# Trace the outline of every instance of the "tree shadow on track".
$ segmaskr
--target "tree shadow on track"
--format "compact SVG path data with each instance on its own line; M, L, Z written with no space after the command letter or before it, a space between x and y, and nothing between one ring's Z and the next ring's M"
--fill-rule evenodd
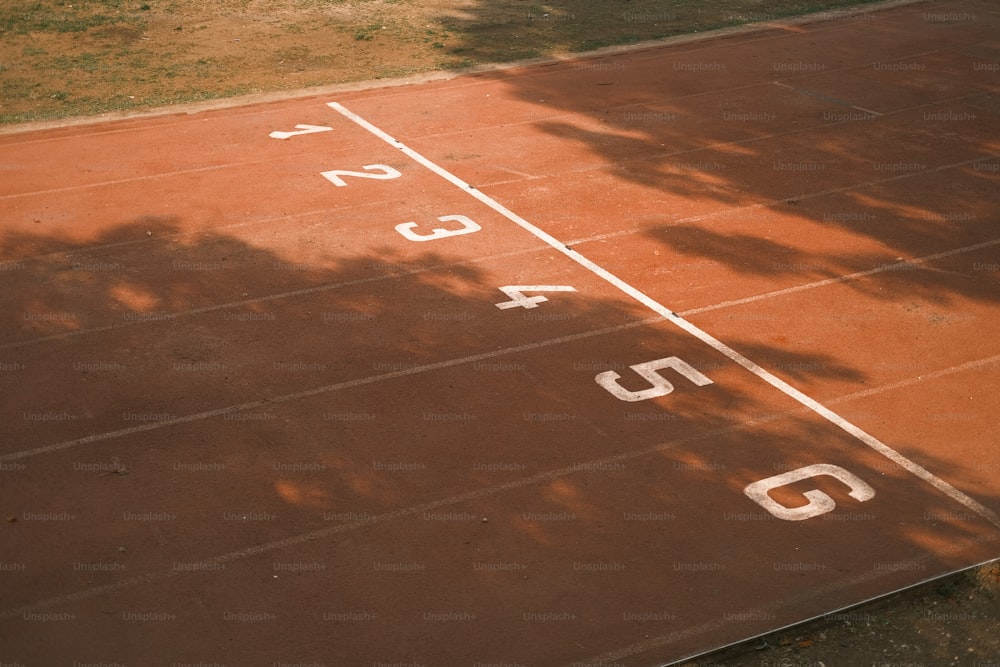
M768 21L805 12L849 6L860 2L822 0L808 3L773 3L763 11L758 3L741 0L726 0L709 4L689 2L673 3L668 7L654 0L633 0L627 3L611 3L598 1L534 3L504 1L479 3L439 17L438 21L451 37L440 48L450 55L462 58L465 63L494 63L526 58L557 52L576 52L655 39L758 21Z
M83 244L53 233L7 234L0 245L5 263L3 343L5 411L3 504L18 521L3 524L2 561L32 564L7 590L5 610L63 595L79 594L74 625L23 628L3 659L79 657L96 645L123 659L178 647L171 631L122 633L120 616L135 607L176 615L178 631L197 626L214 638L238 636L237 648L197 647L192 660L305 659L262 632L221 623L219 619L245 608L279 616L286 642L311 647L308 657L352 664L401 656L446 665L456 648L480 663L509 659L547 664L586 658L602 647L630 645L714 618L742 613L723 634L734 639L792 609L823 609L801 591L801 568L773 580L774 565L811 564L812 583L847 601L842 572L912 581L914 568L961 562L962 554L929 556L943 538L965 546L982 535L975 517L897 527L881 513L915 499L882 480L877 460L780 397L763 396L740 368L663 324L640 324L641 311L624 300L566 293L535 311L499 311L495 269L448 254L393 248L306 261L224 231L187 233L180 218L135 216ZM820 484L849 515L836 523L838 539L864 541L875 522L891 547L886 573L873 572L868 555L834 558L826 545L831 522L795 526L773 519L743 494L746 483L815 462L816 442L827 442L825 454L876 485L881 508L868 515L832 480ZM672 375L677 391L653 400L624 404L595 381L597 374L614 370L631 392L643 389L628 366L676 354L715 381L700 389ZM754 354L778 356L824 377L861 382L865 372L813 355L795 356L761 344ZM710 603L694 615L685 600L663 598L682 584ZM916 510L947 517L955 505L936 499ZM670 655L706 646L697 639L667 644ZM128 603L113 597L115 584L129 579L128 592ZM74 517L58 524L31 518L61 513ZM743 602L765 592L774 608ZM761 575L736 582L731 575L748 571ZM518 635L498 646L497 632Z
M658 72L640 58L604 57L558 66L479 76L504 82L509 97L539 109L528 125L542 133L535 146L538 156L557 155L566 144L594 161L590 168L566 161L566 178L589 171L602 173L623 199L633 192L665 200L658 220L636 235L667 250L664 265L680 257L702 258L722 266L737 278L774 277L794 286L875 271L876 279L842 282L871 303L872 323L882 308L920 309L923 300L946 309L927 316L929 323L959 321L970 307L1000 302L995 266L996 244L930 261L921 270L895 263L995 241L997 199L996 117L988 78L966 76L982 45L965 46L943 26L930 26L913 14L899 32L872 20L860 38L836 40L838 26L809 26L813 37L798 45L778 39L780 31L749 38L769 45L747 58L733 47L719 56L698 45L678 47ZM942 496L920 501L906 495L911 474L871 463L860 453L856 464L873 472L896 509L921 501L920 523L883 528L861 506L818 523L824 528L841 521L840 545L871 543L873 533L911 544L913 557L855 563L875 580L880 569L918 581L935 569L917 553L939 553L945 568L964 563L935 531L945 518L964 520L973 516ZM738 340L731 345L798 386L806 380L839 379L860 389L871 376L836 356L797 354L755 340ZM763 459L775 474L811 462L807 453L830 439L828 423L794 417L766 434L775 456ZM721 464L721 458L681 447L662 451L672 468L700 476L705 487L720 482L736 495L763 473L749 462ZM905 439L890 444L995 509L998 501L984 471L929 452ZM553 484L547 497L552 511L563 510L602 526L613 519L581 484ZM671 495L650 480L633 485L635 496L691 510L682 494ZM831 565L829 560L782 560L777 539L768 552L772 569L797 563L801 572ZM522 531L547 546L560 543L560 529L550 523ZM717 545L719 551L760 540L741 525ZM708 549L704 557L676 555L675 564L721 568L724 563ZM857 589L844 595L833 584L826 591L828 605L857 601ZM756 437L727 434L726 448L753 450ZM877 67L881 63L918 61L922 75ZM795 526L801 541L823 540L808 521ZM949 418L931 404L917 424ZM710 432L724 417L704 414L698 427ZM988 537L968 523L959 529L965 540ZM885 578L872 590L890 590L908 578ZM927 50L929 32L940 52L926 59L914 54ZM557 172L542 197L560 198ZM650 537L650 553L679 553ZM990 444L965 428L965 437L988 452ZM643 83L628 80L633 70L646 68ZM997 15L985 6L980 31ZM849 314L861 330L871 328L859 314ZM875 54L872 44L889 39L890 47ZM587 237L573 245L588 256ZM837 241L824 246L814 242L824 235ZM844 491L835 485L822 487L833 496ZM532 174L529 155L520 166ZM879 114L857 110L867 103ZM996 554L995 540L984 551ZM750 86L740 77L755 76Z
M492 271L449 254L383 249L306 258L225 232L186 233L181 217L136 215L84 243L56 233L6 234L2 240L4 453L1 498L15 520L4 523L0 562L26 565L5 591L5 609L78 592L74 629L21 625L4 662L89 662L94 646L127 663L190 646L181 660L238 664L313 661L454 664L457 650L466 663L559 664L588 659L610 646L675 658L856 601L866 591L901 587L994 550L987 524L774 392L721 356L660 324L593 333L645 317L633 303L572 293L532 311L502 313ZM993 172L971 165L953 168L961 177L926 201L890 178L817 204L815 176L845 164L905 163L907 156L881 158L885 145L845 135L814 145L795 125L822 121L823 108L801 99L778 120L713 122L727 114L764 113L695 65L725 64L690 52L654 86L626 86L612 60L515 79L501 74L514 98L547 104L558 117L535 125L555 141L574 141L602 160L615 182L707 206L757 205L791 219L806 239L819 225L883 244L889 256L915 256L990 239L989 219L996 206ZM681 256L705 258L748 278L794 272L807 281L870 268L884 257L815 250L799 236L769 237L753 226L689 219L664 208L644 238ZM808 521L782 522L745 495L748 484L820 463L838 464L875 488L872 501L851 499L843 482L820 476L794 482L780 492L781 502L799 506L817 488L836 500L836 510ZM733 345L795 383L820 378L860 387L872 374L830 355L789 351L777 343L742 340ZM714 381L700 388L670 373L676 392L626 405L594 380L612 370L632 392L646 388L629 366L677 355ZM996 302L993 282L956 278L936 299ZM135 609L177 614L179 631L122 628L121 613ZM921 453L927 467L966 489L982 483L983 474ZM280 630L219 620L246 609L281 617ZM790 53L755 63L773 75L773 63L813 63L814 53ZM933 143L930 123L905 140L907 148ZM114 585L139 576L126 587L138 597L114 598ZM1000 499L985 487L975 497L994 508ZM61 513L75 517L59 524L29 517ZM776 134L787 138L779 154L764 146ZM190 649L193 628L211 641ZM693 74L670 88L672 74Z
M646 237L678 253L717 260L736 272L770 276L794 274L798 282L817 281L996 240L997 172L994 137L998 123L988 75L973 68L990 44L989 27L1000 18L984 5L972 27L933 23L912 9L902 21L835 20L792 29L765 30L740 39L690 43L637 54L610 56L492 76L505 83L509 97L544 109L530 124L549 138L537 144L540 154L554 154L567 145L587 156L588 167L567 164L567 178L600 172L627 186L639 186L636 196L662 200L658 223L643 222ZM994 273L996 245L950 259L948 268L963 273L934 296L960 307L962 298L992 304L999 298ZM853 280L849 287L881 300L897 299L907 286L882 291ZM862 245L862 250L835 250L812 242L825 236L837 237L839 247ZM888 63L912 60L909 68L893 69ZM933 55L919 55L931 43ZM840 33L853 30L850 41Z
M636 266L615 272L658 289L676 276L685 285L694 273L673 269L679 260L702 259L733 281L772 281L756 293L872 272L875 277L841 282L868 303L829 312L853 332L876 331L904 311L925 314L913 327L945 337L982 315L979 307L1000 303L995 244L915 266L896 263L996 241L997 182L996 135L998 121L988 78L968 73L983 53L996 52L986 36L977 44L965 44L944 26L929 26L913 12L899 33L874 19L850 39L836 39L837 24L755 34L738 46L721 42L667 47L649 56L612 56L497 75L510 97L537 109L528 124L543 136L535 145L544 156L570 146L564 174L552 173L544 197L559 199L561 184L599 173L601 187L627 202L614 215L642 212L635 250L615 234L615 223L573 243L585 256L619 242ZM971 428L942 429L941 421L966 419L985 426L990 412L969 410L954 417L932 400L891 445L995 510L997 497L989 480L996 463L972 463L992 447ZM835 353L787 360L770 330L783 328L773 310L763 311L757 324L753 308L735 313L760 335L726 334L724 341L801 389L836 377L861 389L873 376ZM802 418L783 421L786 432L770 433L780 454L768 460L775 474L809 464L808 452L829 439L828 425ZM750 461L721 468L712 454L688 461L683 450L662 453L709 485L723 483L735 494L761 474ZM821 528L843 521L837 548L873 540L874 517L860 504L816 520ZM888 532L962 567L947 543L931 530L899 525ZM847 592L812 581L809 585L832 606L857 602L859 590L890 590L903 581L888 577ZM868 570L909 569L916 582L936 569L918 557L897 560L868 555ZM830 561L797 555L786 560L777 539L766 547L773 570L829 567ZM950 509L943 495L922 507L923 528L940 525L942 519L973 516L971 511ZM959 439L968 457L937 456L927 446L929 431L939 435L942 448L953 448ZM875 465L881 488L905 483L910 473ZM719 551L760 538L740 527L731 531ZM980 33L997 24L996 10L979 4ZM798 545L818 538L808 520L796 525ZM773 599L773 590L745 584L748 600ZM893 414L858 416L875 433ZM918 63L918 74L879 68L879 63ZM727 447L753 450L754 437L726 437ZM987 554L997 555L996 541L983 533ZM707 569L721 565L718 558L707 554L701 562ZM644 279L663 266L668 279ZM661 260L639 254L660 247ZM913 55L932 48L941 50L929 58ZM790 36L797 31L810 35L797 43ZM519 168L534 174L529 156ZM533 202L524 195L521 208L529 211ZM880 115L857 110L851 104L879 111ZM789 320L806 315L793 307ZM586 218L584 206L572 212Z

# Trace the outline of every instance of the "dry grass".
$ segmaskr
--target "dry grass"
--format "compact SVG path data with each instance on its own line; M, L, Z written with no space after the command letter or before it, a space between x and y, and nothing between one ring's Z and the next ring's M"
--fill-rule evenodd
M578 0L547 3L522 0L213 0L6 0L0 4L0 123L93 115L111 111L139 110L179 103L382 78L593 49L857 4L857 0L720 0L710 3L687 0L666 4L657 0Z

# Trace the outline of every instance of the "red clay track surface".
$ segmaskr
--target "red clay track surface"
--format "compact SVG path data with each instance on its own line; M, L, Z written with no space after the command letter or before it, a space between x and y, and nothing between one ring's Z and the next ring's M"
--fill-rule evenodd
M1000 8L993 2L926 3L609 56L325 97L0 136L3 291L0 589L0 662L22 664L661 665L833 611L1000 556L999 337Z

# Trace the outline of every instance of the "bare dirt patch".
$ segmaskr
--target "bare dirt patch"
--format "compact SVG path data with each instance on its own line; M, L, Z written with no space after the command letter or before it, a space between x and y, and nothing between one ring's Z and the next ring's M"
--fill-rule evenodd
M153 108L177 103L395 77L437 70L455 70L478 64L503 62L636 42L856 4L850 0L720 0L710 3L687 0L665 3L655 0L565 0L548 4L531 0L430 0L211 0L5 0L0 6L0 122L9 123Z
M683 667L808 667L881 666L932 667L945 666L992 667L1000 663L1000 563L993 564L952 576L855 608L831 614L821 619L744 644L695 661L683 663Z

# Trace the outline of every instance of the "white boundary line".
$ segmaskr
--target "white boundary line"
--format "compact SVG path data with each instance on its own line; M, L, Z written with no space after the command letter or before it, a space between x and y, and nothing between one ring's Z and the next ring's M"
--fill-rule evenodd
M1000 354L971 361L947 368L940 369L878 387L859 391L828 400L829 404L837 404L851 401L914 385L919 383L965 371L976 370L986 366L1000 364Z
M35 448L0 455L0 462L7 462L54 452L79 446L190 422L212 418L246 410L293 401L318 395L376 383L382 381L453 367L515 353L525 352L565 343L658 323L662 318L655 317L600 329L571 334L555 338L452 359L428 363L377 375L363 377L295 392L217 408L170 419L99 433Z
M706 431L697 432L674 440L659 443L639 449L612 455L583 464L577 463L493 486L474 489L447 497L389 511L362 519L340 523L327 527L243 548L197 561L201 566L233 562L364 527L376 525L413 515L478 499L485 498L578 473L583 469L610 465L652 454L690 442L696 442L731 433L767 420L750 420ZM81 590L69 594L28 603L14 609L0 609L0 619L10 618L35 609L71 603L107 592L164 579L195 570L173 570L153 572Z
M554 480L588 469L593 469L639 458L687 444L724 436L746 428L774 422L797 413L799 410L768 414L711 430L695 433L639 449L611 455L584 463L547 471L494 486L467 491L448 497L390 511L355 521L348 521L325 528L295 535L247 547L199 560L198 565L210 565L233 562L368 526L380 524L420 513L482 498L494 496L541 482ZM31 602L13 609L0 610L0 620L15 617L32 610L76 602L109 592L134 586L168 579L178 575L199 570L173 570L152 572L59 596ZM837 403L893 390L934 378L999 362L1000 354L895 383L839 397L830 401ZM659 646L660 637L628 647L627 651L641 652ZM616 327L622 329L640 324L660 322L660 318L653 318L650 322L638 323ZM716 626L710 623L699 627L709 629ZM848 583L858 583L859 578ZM211 412L218 414L224 409Z
M511 257L538 252L546 248L543 245L529 248L480 257L470 260L430 265L409 269L404 265L399 266L400 270L382 275L363 277L342 281L322 284L304 288L220 303L182 311L153 313L156 317L145 317L138 316L134 319L86 328L50 334L34 338L0 344L0 350L26 347L40 343L111 331L137 325L170 321L195 315L238 308L249 305L309 295L332 290L345 289L365 284L399 278L403 278L429 272L446 270L450 268L488 262ZM264 222L274 222L275 218ZM325 270L318 267L317 272Z
M924 176L947 170L998 158L1000 155L992 153L954 163L944 164L919 172L900 174L880 179L866 181L818 191L797 194L775 199L679 218L663 223L582 237L568 241L569 246L614 238L644 232L655 231L687 223L713 219L734 213L747 213L763 209L768 209L793 202L800 202L858 190L868 189L920 176ZM561 177L607 169L605 166L560 172L554 176ZM490 186L505 185L519 181L497 181L489 184ZM671 155L678 155L695 151L682 151ZM769 137L784 136L776 134Z
M665 663L656 663L658 667L674 667L688 664L694 661L740 645L747 645L755 640L807 624L822 619L830 619L867 604L953 576L958 572L971 570L998 561L991 559L970 566L958 571L951 571L884 593L791 623L713 648ZM581 665L610 665L622 660L659 648L668 646L676 641L700 632L708 632L724 626L728 621L715 619L694 628L655 637L572 664ZM740 611L747 613L778 612L790 602L800 602L808 597L818 597L823 594L841 591L849 587L864 584L883 576L877 572L867 572L836 583L823 586L817 589L809 588L806 592L787 597L781 602L755 606ZM923 563L932 554L926 554L913 561ZM815 664L807 663L781 662L780 664Z
M482 263L539 252L549 246L544 245L471 259L404 270L380 275L322 284L306 288L269 294L182 311L157 313L161 318L143 318L46 335L35 338L0 343L0 350L28 347L40 343L121 329L126 327L175 319L327 291L447 269L453 267ZM679 316L688 316L769 299L830 285L848 282L885 272L894 271L906 266L922 267L925 263L994 246L1000 244L998 238L929 255L881 265L872 269L800 284L787 288L765 292L738 299L725 301L680 311ZM236 223L232 228L255 224L273 223L278 218L268 218L254 223ZM148 242L140 240L123 242L102 247L98 249ZM591 239L583 239L567 242L572 246L584 243ZM69 256L85 252L81 250L62 254ZM54 256L61 253L51 253L40 257ZM630 230L629 235L643 230ZM314 215L315 210L302 215Z
M706 306L698 307L683 311L679 314L686 316L734 306L746 304L829 285L848 282L884 272L897 270L905 266L918 266L936 260L968 252L972 252L1000 244L1000 238L987 241L926 256L905 260L863 271L821 280L801 284L791 287L758 294L739 299L725 301Z
M571 248L458 177L404 144L337 102L329 102L328 106L460 189L624 293L749 371L765 382L849 434L947 496L965 506L996 526L1000 528L1000 515L980 503L845 419L664 306L657 301Z

